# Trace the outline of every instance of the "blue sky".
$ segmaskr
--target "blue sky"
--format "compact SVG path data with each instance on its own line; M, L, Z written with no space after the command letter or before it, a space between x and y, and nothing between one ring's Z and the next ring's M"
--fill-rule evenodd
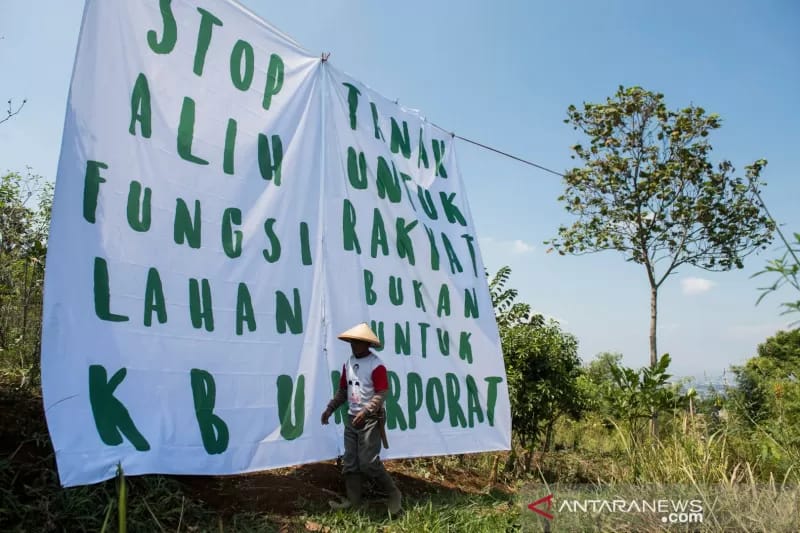
M420 111L442 127L563 172L570 164L569 147L580 139L563 121L568 105L602 100L622 85L638 85L664 93L670 108L694 103L721 115L725 125L712 137L715 157L729 159L739 168L758 158L767 158L765 201L776 218L789 232L800 231L800 136L797 126L800 89L800 3L790 1L583 1L567 2L411 1L392 3L368 1L252 0L242 3L314 52L331 52L330 62L384 94ZM486 266L492 271L506 264L513 268L511 283L536 310L556 318L579 339L584 361L603 351L620 351L629 365L640 366L648 361L648 287L643 269L612 252L576 258L547 254L543 241L556 235L557 227L571 220L556 199L563 188L559 178L461 142L456 147ZM52 180L55 176L68 89L83 5L79 0L3 0L0 17L0 101L29 99L21 114L0 127L0 172L28 167ZM772 254L749 257L742 272L712 273L686 267L667 281L660 295L659 352L670 352L678 375L715 375L755 354L757 344L792 321L780 315L778 294L755 306L760 281L749 278Z

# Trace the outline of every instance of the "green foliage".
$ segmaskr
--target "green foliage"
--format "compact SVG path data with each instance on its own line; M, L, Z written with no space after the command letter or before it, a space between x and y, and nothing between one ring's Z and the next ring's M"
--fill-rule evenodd
M736 378L736 388L730 392L731 399L730 403L731 409L737 420L748 433L756 433L767 439L757 454L764 460L779 460L786 455L785 451L786 447L800 450L800 329L781 331L758 346L758 355L750 359L743 365L733 368Z
M620 251L627 260L644 265L651 289L651 367L656 364L656 312L658 287L680 266L686 264L709 270L726 270L743 267L743 258L754 251L765 247L771 241L774 224L757 201L761 172L767 161L760 159L745 167L745 177L736 176L732 162L723 161L714 166L710 159L711 145L708 140L710 133L721 126L720 117L694 105L674 111L667 109L662 95L637 87L621 88L603 104L585 103L582 110L570 105L566 121L589 138L589 145L576 144L572 149L584 166L567 171L565 192L560 197L567 211L579 218L570 227L560 226L558 238L549 241L560 254L580 254L608 250Z
M517 290L504 288L512 271L506 266L499 270L490 283L490 290L499 327L508 383L512 415L512 425L516 436L525 448L531 449L545 433L544 449L548 449L553 426L561 415L579 419L585 408L586 400L579 385L578 379L582 373L580 360L577 354L578 341L574 336L561 330L560 325L554 321L545 321L541 315L532 315L529 304L516 302Z
M588 395L592 400L592 406L595 413L603 417L609 427L624 425L633 444L642 440L647 423L653 416L665 413L672 414L687 404L688 398L680 394L676 385L670 382L671 375L667 372L671 359L667 353L662 356L654 367L643 367L637 370L621 365L622 354L604 353L591 363L586 370Z
M757 305L768 295L779 290L784 287L792 289L794 293L800 293L800 279L797 278L800 274L800 261L797 254L800 254L800 233L794 233L794 243L785 242L786 246L786 250L782 257L768 261L767 266L762 270L753 275L753 277L760 276L766 274L771 275L776 278L773 284L759 289L763 292L757 301ZM800 313L800 298L796 301L783 302L781 305L784 309L783 314ZM800 323L800 321L791 324L794 325Z
M52 204L52 184L29 171L24 175L17 173L10 173L0 178L0 367L7 372L16 372L24 383L30 378L38 376L39 348L41 328L41 309L47 236L49 228Z
M506 288L506 284L511 275L511 269L507 266L502 266L489 283L490 294L495 315L498 326L501 332L507 328L517 324L529 322L532 318L530 305L521 302L517 302L518 290L511 288Z
M729 161L722 161L715 168L710 161L709 133L721 126L721 117L694 106L675 111L667 110L662 95L637 87L621 88L603 104L586 103L582 111L570 105L567 122L590 138L590 146L575 145L572 149L585 166L567 172L565 193L560 197L569 212L580 218L571 228L559 228L560 240L553 243L560 252L575 253L611 249L623 252L629 260L651 266L662 260L666 262L665 270L655 281L656 286L678 266L686 263L710 270L725 270L742 266L742 257L770 242L774 225L760 208L754 193L761 184L758 178L767 161L758 160L746 167L746 178L734 177L735 169Z

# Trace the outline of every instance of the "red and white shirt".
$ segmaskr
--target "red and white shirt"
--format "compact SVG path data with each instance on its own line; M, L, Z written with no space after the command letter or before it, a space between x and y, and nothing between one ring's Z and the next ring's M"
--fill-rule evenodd
M380 358L371 352L368 356L358 358L352 355L343 366L339 387L347 389L347 396L349 407L348 414L355 415L360 412L373 397L375 393L383 392L388 390L388 378L387 371Z

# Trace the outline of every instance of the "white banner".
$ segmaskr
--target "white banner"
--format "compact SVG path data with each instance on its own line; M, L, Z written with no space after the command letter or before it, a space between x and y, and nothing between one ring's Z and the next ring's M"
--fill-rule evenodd
M329 427L318 423L350 348L335 335L359 322L370 322L385 344L378 353L389 370L391 392L387 404L390 447L383 457L404 457L509 449L510 417L504 368L483 266L451 138L415 112L396 105L311 54L237 4L226 0L117 2L87 1L74 69L57 178L47 263L42 351L42 377L46 413L62 484L69 486L112 478L119 463L126 473L231 474L330 459L342 453L341 411Z

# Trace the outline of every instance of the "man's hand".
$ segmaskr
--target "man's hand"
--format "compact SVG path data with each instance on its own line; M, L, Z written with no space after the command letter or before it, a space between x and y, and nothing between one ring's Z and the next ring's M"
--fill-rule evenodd
M329 421L329 417L331 416L332 412L331 410L326 408L326 410L322 413L321 420L321 424L324 425L328 425Z
M362 409L357 415L355 415L352 421L352 426L357 429L363 427L367 414L366 410Z

